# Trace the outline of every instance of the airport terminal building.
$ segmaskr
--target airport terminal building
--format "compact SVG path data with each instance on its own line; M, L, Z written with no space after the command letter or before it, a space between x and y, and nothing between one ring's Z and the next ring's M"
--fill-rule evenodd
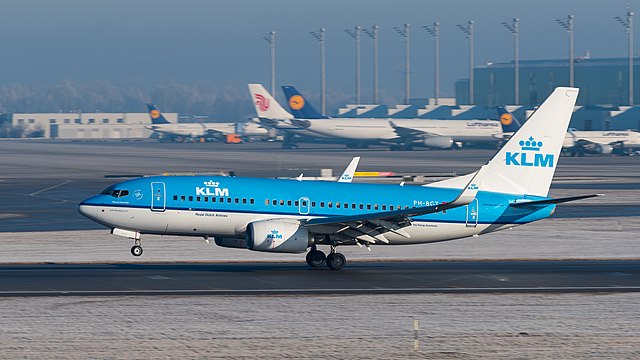
M24 136L65 139L127 138L145 138L150 136L152 132L144 127L152 124L148 113L89 113L73 112L71 113L17 113L9 114L10 122L13 127L20 128L24 130ZM169 122L177 122L178 113L163 113Z

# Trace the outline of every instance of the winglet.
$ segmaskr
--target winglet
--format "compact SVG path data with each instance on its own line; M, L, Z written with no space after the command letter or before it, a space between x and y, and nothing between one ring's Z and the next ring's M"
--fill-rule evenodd
M349 183L352 182L353 177L357 167L360 160L360 157L354 157L341 176L338 180L338 182L345 182Z

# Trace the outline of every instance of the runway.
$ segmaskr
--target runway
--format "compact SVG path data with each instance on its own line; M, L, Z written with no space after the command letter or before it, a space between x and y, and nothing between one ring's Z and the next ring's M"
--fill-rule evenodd
M142 296L165 295L299 295L453 293L521 293L640 292L640 260L585 260L579 261L488 261L466 262L352 262L342 271L331 271L325 268L312 269L301 263L245 263L127 264L32 264L0 266L0 296L8 297L27 296Z

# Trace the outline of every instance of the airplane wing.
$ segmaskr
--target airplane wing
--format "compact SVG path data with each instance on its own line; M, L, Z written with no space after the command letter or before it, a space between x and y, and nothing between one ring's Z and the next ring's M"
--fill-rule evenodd
M400 138L405 139L414 139L435 136L440 136L437 134L423 131L412 128L404 127L398 125L392 121L389 122L394 131Z
M369 243L375 243L377 242L388 243L388 241L384 236L385 233L390 232L407 238L411 237L403 228L411 225L411 218L417 216L439 212L449 209L467 205L474 200L479 189L477 184L482 168L467 184L457 197L450 202L446 202L435 206L417 207L406 209L354 215L307 219L300 222L312 231L316 228L319 232L341 234L362 241Z
M338 180L338 182L348 182L348 183L352 182L352 180L360 159L360 157L354 157L341 176Z

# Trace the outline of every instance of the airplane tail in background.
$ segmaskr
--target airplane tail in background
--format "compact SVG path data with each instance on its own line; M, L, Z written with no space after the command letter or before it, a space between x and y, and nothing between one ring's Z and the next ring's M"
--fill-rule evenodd
M291 86L282 86L283 91L287 100L288 105L292 113L295 118L306 119L323 119L328 117L321 114L310 104L307 100L295 87Z
M552 93L517 131L512 135L506 143L483 168L484 176L478 178L476 184L480 190L501 193L527 195L547 197L549 190L578 94L579 88L558 87ZM477 172L425 185L430 187L449 188L462 188Z
M248 84L248 86L251 96L258 118L264 118L278 120L292 119L294 117L283 108L271 94L260 84Z
M497 108L498 113L500 122L502 126L503 133L513 133L517 131L522 125L514 115L504 106L500 104Z
M147 104L152 123L153 124L157 125L158 124L170 124L170 122L164 117L155 104Z

